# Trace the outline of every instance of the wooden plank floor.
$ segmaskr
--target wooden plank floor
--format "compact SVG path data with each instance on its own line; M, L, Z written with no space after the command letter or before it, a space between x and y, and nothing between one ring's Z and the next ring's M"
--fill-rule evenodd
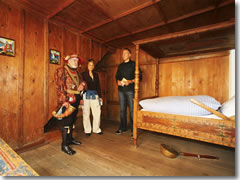
M118 123L110 121L106 121L102 123L103 135L93 134L89 137L85 136L82 130L82 127L77 129L78 131L76 134L78 140L82 140L82 145L71 147L78 152L74 156L68 156L60 150L61 139L57 140L39 148L22 153L19 155L41 176L235 176L235 151L234 149L202 142L146 131L141 130L139 133L138 147L136 148L132 145L132 141L129 131L121 135L115 135L114 132L119 127ZM220 157L220 160L203 159L199 160L193 157L187 157L179 156L174 159L167 158L160 153L160 144L163 143L173 146L178 151L211 155Z

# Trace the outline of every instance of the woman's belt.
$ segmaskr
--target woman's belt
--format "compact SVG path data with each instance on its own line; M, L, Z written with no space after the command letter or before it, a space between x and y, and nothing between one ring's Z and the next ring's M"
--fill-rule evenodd
M98 95L97 91L95 90L87 90L86 93L86 99L96 99L96 95Z

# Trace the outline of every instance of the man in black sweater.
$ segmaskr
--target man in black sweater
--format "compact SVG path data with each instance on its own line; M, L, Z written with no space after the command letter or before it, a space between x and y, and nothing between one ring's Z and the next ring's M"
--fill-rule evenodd
M118 69L116 75L116 79L118 86L118 90L120 105L120 125L119 129L114 133L119 134L120 134L127 131L127 116L126 118L127 112L127 105L129 106L130 122L131 134L132 136L133 128L133 107L134 91L135 71L135 62L131 60L131 50L127 48L125 48L122 55L123 61L118 67ZM142 78L142 73L140 69L139 70L140 74L139 75L140 81Z

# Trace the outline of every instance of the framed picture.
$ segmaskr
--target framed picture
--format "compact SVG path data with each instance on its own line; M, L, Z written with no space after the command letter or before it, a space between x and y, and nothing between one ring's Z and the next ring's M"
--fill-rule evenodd
M50 63L53 64L60 64L60 52L56 50L52 49L50 49Z
M15 40L3 37L0 37L0 55L15 56Z

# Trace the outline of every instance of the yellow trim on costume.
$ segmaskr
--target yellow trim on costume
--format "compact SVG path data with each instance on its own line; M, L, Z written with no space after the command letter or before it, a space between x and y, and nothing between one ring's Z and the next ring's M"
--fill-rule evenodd
M76 90L67 89L67 93L74 94L80 94L80 92Z

